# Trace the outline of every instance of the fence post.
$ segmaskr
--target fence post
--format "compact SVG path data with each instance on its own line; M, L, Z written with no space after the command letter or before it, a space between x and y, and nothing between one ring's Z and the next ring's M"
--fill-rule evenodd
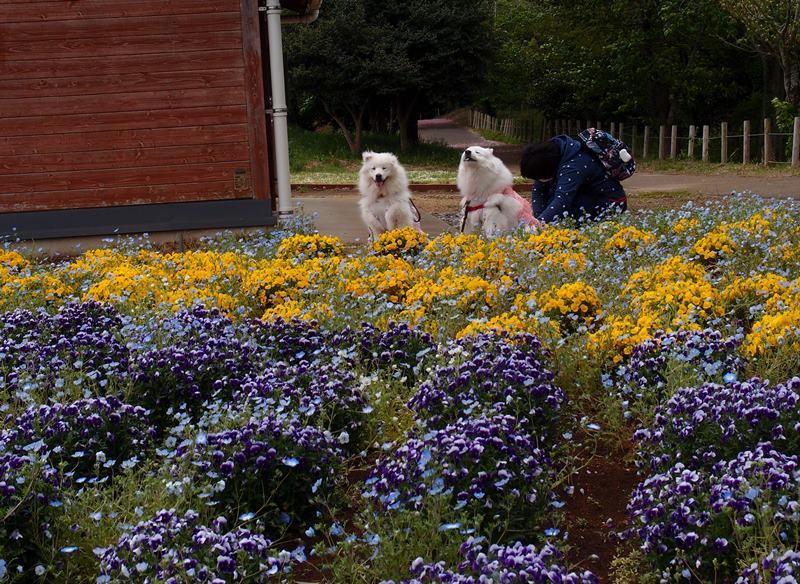
M592 123L592 122L587 120L586 123L586 129L593 127L594 127Z
M795 117L794 122L792 144L792 156L791 165L794 167L800 165L800 117Z
M615 122L611 122L610 125L610 133L616 137L617 136L616 131L616 124Z
M644 128L643 145L643 156L642 154L643 159L647 159L649 152L650 128L647 124Z
M635 156L637 143L637 127L635 123L633 124L632 133L632 139L631 143L632 153L633 153L635 158Z
M600 121L597 121L596 124L596 129L601 129L602 125Z
M751 125L749 120L745 120L743 123L743 164L749 164L750 160L750 141Z
M764 165L768 165L770 161L771 157L771 142L770 138L771 126L771 118L765 118L764 121Z
M695 143L696 137L696 125L690 125L689 128L687 155L690 160L694 158Z
M670 158L673 160L677 158L678 144L678 125L672 125L671 132L670 154Z
M721 122L721 163L726 164L728 161L728 122Z
M617 136L620 140L624 141L624 123L620 122L618 126L618 132Z
M703 125L702 148L702 159L705 163L709 161L709 153L710 131L710 125Z
M664 125L660 125L659 130L659 135L658 158L660 160L664 160L666 155L665 156L666 144L666 128Z

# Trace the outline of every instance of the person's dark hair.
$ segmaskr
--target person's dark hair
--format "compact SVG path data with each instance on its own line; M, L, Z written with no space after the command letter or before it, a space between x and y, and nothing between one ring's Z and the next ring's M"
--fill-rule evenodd
M526 146L522 154L520 165L520 170L523 177L536 180L549 179L554 177L558 169L561 157L561 150L557 143L552 140L547 141Z

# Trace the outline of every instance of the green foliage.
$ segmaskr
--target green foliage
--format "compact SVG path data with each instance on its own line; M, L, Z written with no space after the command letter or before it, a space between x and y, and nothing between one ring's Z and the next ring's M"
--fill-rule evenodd
M361 156L351 153L345 140L340 132L315 132L303 129L297 126L289 126L289 143L291 167L292 172L320 169L324 171L330 171L334 169L344 169L352 174L352 181L356 180L354 172L361 164ZM439 144L421 143L402 156L401 162L406 165L413 165L457 168L458 162L458 152ZM363 147L378 152L389 151L398 153L400 145L397 135L382 134L367 132L363 138Z
M582 119L613 115L670 122L695 117L714 120L742 100L760 80L753 77L752 59L721 39L737 38L738 28L714 0L701 0L689 3L682 0L649 0L633 3L614 0L601 5L585 0L568 3L554 1L498 0L493 32L497 46L487 86L488 102L498 109L528 107L539 108L550 117L577 117ZM710 100L710 87L715 92Z
M775 111L776 121L780 132L792 132L794 124L794 119L798 114L798 108L793 104L787 101L784 101L774 97L771 102Z
M779 64L783 74L783 85L787 100L796 107L800 105L800 10L798 10L797 3L785 0L720 0L721 6L744 26L748 40L758 51L775 59Z
M466 3L454 0L433 3L422 0L388 3L375 0L327 0L319 19L315 24L288 29L285 40L289 80L296 109L318 119L335 120L348 139L349 146L354 153L361 149L359 139L367 110L396 120L401 129L420 107L452 107L468 103L481 84L487 61L488 31L488 0ZM321 116L317 105L324 110L326 116Z
M378 514L362 513L358 522L367 533L373 534L372 541L378 541L380 553L372 557L375 547L362 539L340 542L334 556L329 557L325 571L330 574L330 582L354 582L375 583L394 579L398 581L408 576L410 562L417 557L431 563L442 561L454 566L460 562L459 547L465 537L459 530L440 530L441 525L452 521L453 513L449 506L451 501L442 497L432 497L421 511L404 511ZM462 517L463 524L468 525L467 517Z

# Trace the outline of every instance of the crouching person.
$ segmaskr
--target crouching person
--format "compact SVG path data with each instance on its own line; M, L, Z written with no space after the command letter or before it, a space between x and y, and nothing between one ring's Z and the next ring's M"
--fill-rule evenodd
M581 133L578 140L565 135L556 136L544 142L529 145L524 149L520 165L522 176L535 180L532 192L532 206L535 217L546 223L567 216L579 221L601 218L627 209L627 196L620 182L635 173L635 163L626 145L605 132L591 128Z

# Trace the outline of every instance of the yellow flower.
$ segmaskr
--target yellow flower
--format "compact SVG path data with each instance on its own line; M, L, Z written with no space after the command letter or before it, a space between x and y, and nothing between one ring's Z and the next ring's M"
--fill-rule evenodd
M692 218L683 218L674 223L672 227L673 232L678 235L682 235L697 228L700 223L698 219Z
M655 234L649 231L642 230L632 226L622 228L608 238L604 246L605 251L620 251L630 249L634 251L639 251L654 243L657 240Z
M647 314L659 320L664 327L672 327L685 328L690 325L694 327L712 316L721 316L724 312L724 308L719 302L719 293L706 278L706 273L701 265L685 260L679 256L674 256L653 267L639 270L630 277L623 291L623 295L628 297L634 313L642 315Z
M476 336L485 332L492 332L506 334L512 336L519 333L528 332L532 332L530 326L531 322L525 322L516 315L508 313L503 313L486 321L475 320L470 322L468 325L456 334L456 338L462 338L466 336Z
M580 319L586 324L591 324L601 310L601 302L594 288L582 281L577 281L552 288L540 296L538 302L541 311L547 316L560 319L564 322L573 321Z
M544 268L553 267L569 273L579 273L585 271L588 263L586 255L581 252L568 252L564 252L548 253L543 255L540 261L540 267Z
M542 254L569 252L581 251L587 244L587 237L580 232L581 231L549 225L528 237L524 244L525 248L536 252Z
M294 300L287 300L287 301L277 306L267 309L262 316L261 319L267 321L280 319L287 321L297 318L304 320L310 320L310 315L304 313L304 308L302 304Z
M614 364L618 364L630 356L637 345L650 338L658 325L650 315L643 315L636 319L628 315L620 317L616 316L609 316L599 330L588 335L587 342L587 349L601 358Z
M17 252L11 251L5 251L0 248L0 268L4 268L9 271L19 271L29 267L30 266L30 262Z
M260 306L271 307L279 304L289 297L298 295L301 291L309 285L309 272L301 265L299 266L287 260L274 259L276 260L264 260L258 263L255 270L245 275L242 281L242 291L246 298L254 299Z
M426 234L412 227L404 227L382 233L377 240L373 244L373 251L379 254L383 254L396 255L397 253L413 255L423 250L429 242Z
M343 255L344 249L342 242L339 238L317 234L310 235L300 234L296 234L283 240L279 245L276 254L276 258L302 261L313 258L326 257L334 257Z
M800 352L800 308L796 305L788 309L774 314L766 314L754 324L751 332L746 336L743 348L746 354L752 357L763 354L773 347L786 346L795 352Z

